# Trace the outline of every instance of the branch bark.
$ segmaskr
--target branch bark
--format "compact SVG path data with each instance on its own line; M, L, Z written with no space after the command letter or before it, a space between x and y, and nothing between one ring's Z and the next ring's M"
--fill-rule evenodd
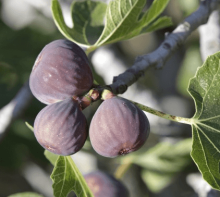
M174 31L167 36L162 44L156 50L151 53L138 57L135 61L134 65L123 73L113 79L113 84L110 85L111 89L114 94L120 94L124 93L127 89L127 87L131 85L135 82L142 76L143 76L145 71L150 67L162 68L164 64L173 53L182 45L192 32L196 29L201 25L206 23L208 19L211 12L218 8L219 4L220 4L220 0L201 0L200 6L197 11L196 11L188 17L179 25L177 27Z

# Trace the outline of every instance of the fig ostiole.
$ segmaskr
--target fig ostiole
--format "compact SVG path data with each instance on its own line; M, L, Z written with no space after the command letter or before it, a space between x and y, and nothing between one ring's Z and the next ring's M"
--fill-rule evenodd
M92 72L90 68L88 59L84 51L76 44L68 40L61 39L52 42L45 46L38 56L37 60L36 60L31 73L29 82L31 91L36 98L40 101L46 104L51 104L63 100L72 96L80 96L86 92L89 91L93 84L93 79Z
M92 119L90 126L89 132L91 143L95 151L99 154L106 157L116 157L120 155L124 155L137 150L143 145L148 137L150 131L150 127L149 122L144 112L135 105L126 99L113 96L114 97L104 100L95 113Z
M78 102L70 98L47 106L40 111L37 116L34 123L34 133L36 138L40 145L49 151L59 155L70 155L75 153L80 150L83 146L88 135L87 126L87 122L85 117L78 105Z

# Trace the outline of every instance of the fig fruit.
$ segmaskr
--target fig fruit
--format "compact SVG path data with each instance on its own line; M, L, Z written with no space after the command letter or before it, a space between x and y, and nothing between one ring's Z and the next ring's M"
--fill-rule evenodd
M85 179L88 185L88 186L94 195L94 197L129 197L129 193L127 189L121 182L117 180L112 176L99 171L95 171L97 172L92 172L84 176Z
M88 135L86 118L79 108L77 101L69 98L59 102L47 106L40 111L37 116L34 123L34 133L37 140L40 144L42 146L49 151L59 155L70 155L75 153L80 150L83 146Z
M81 95L90 89L93 83L93 78L88 59L86 55L82 49L76 44L68 40L61 39L52 42L45 46L38 56L33 67L30 77L30 88L33 94L37 99L46 104L56 103L54 102L60 101L72 96L79 96Z
M114 96L114 97L105 100L99 107L95 113L92 119L89 132L91 143L95 151L101 155L107 157L115 157L120 155L124 155L137 150L144 144L149 134L150 130L149 122L146 116L143 111L139 109L136 105L125 99Z

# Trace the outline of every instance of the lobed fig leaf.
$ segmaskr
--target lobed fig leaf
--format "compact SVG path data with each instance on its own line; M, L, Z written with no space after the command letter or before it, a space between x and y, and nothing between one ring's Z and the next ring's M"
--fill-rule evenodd
M204 179L215 189L220 190L220 175L219 171L220 159L220 140L219 142L220 134L220 111L219 107L220 101L220 93L219 89L220 85L220 54L219 52L215 54L208 57L203 66L198 69L195 77L191 79L188 90L190 94L193 98L195 102L196 108L196 112L193 118L192 128L193 136L193 142L191 155L193 159L197 165L202 174Z

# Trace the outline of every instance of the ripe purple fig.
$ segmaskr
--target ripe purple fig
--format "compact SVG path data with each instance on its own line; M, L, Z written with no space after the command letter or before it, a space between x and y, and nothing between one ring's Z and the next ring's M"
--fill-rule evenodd
M105 100L99 107L92 119L89 132L91 143L95 151L101 155L107 157L115 157L120 155L124 155L137 150L143 145L148 137L150 130L149 122L145 114L135 105L129 101L125 99L114 96L114 97Z
M85 117L81 111L78 105L77 101L70 98L47 106L40 111L37 116L34 123L34 133L37 140L40 144L42 146L49 151L56 154L61 155L70 155L75 153L80 150L83 146L88 135L87 126L87 122Z
M93 83L93 78L88 59L86 55L82 49L76 44L68 40L57 40L52 42L45 46L38 56L33 67L30 77L30 88L33 94L37 99L46 104L56 103L54 102L60 101L72 96L79 96L81 95L90 89Z
M85 179L89 187L94 195L94 197L129 197L129 193L127 189L121 182L117 180L112 176L99 171L95 171L97 172L92 172L84 176Z

